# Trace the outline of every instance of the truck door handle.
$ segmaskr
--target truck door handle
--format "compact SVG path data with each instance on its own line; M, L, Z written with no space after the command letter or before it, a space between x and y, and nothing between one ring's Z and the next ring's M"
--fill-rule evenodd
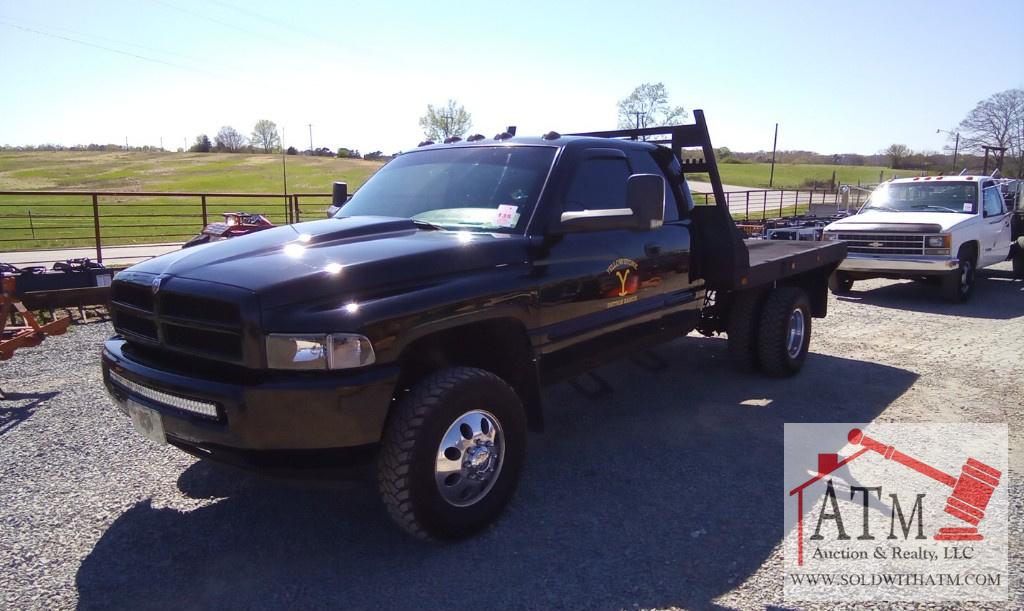
M645 255L649 257L654 257L660 255L662 250L661 246L653 243L645 244L644 249Z

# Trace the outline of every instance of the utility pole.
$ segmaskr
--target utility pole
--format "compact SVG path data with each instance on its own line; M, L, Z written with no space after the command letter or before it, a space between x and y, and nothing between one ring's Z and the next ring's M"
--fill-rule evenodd
M129 143L127 135L125 138L125 150L128 151L129 149Z
M314 151L313 147L312 126L312 124L307 124L309 128L310 146L310 154L312 157Z
M773 142L773 152L772 157L770 179L769 184L769 188L772 188L773 184L774 170L776 159L777 140L778 130L778 122L775 125L775 132Z
M948 135L954 135L955 137L954 153L953 154L952 171L956 172L958 153L958 149L960 136L959 132L951 132L946 130L938 129L937 128L936 133L945 133Z
M164 151L163 138L161 135L160 140L160 149L162 153Z

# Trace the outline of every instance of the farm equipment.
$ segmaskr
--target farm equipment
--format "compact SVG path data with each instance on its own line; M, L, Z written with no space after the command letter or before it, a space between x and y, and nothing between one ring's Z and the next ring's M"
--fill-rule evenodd
M16 279L12 276L3 276L0 280L0 362L10 359L16 349L39 345L49 335L59 335L66 332L71 322L71 317L60 318L41 325L34 316L15 295ZM24 323L20 326L8 325L14 318L18 314ZM1 388L0 398L6 398Z
M243 212L223 212L224 221L211 223L206 226L201 233L185 243L181 248L186 248L221 240L253 233L276 226L263 215Z

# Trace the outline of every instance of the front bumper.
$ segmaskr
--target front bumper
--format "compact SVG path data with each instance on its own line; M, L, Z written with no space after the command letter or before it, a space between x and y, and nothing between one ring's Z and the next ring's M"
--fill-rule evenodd
M869 274L880 274L900 276L944 275L956 271L960 265L958 260L945 257L890 257L856 254L849 254L838 267L839 271Z
M127 413L128 399L159 413L168 442L197 454L235 454L252 451L303 451L365 448L379 442L398 375L397 367L376 367L362 371L339 374L279 373L255 372L244 375L205 370L203 374L166 367L133 352L123 339L116 337L105 342L101 358L104 384L121 411ZM162 399L167 396L216 405L216 414L209 417L171 405L184 402Z

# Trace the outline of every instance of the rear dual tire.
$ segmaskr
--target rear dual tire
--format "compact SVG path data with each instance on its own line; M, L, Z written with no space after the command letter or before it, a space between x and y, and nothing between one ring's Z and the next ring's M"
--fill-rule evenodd
M727 330L728 348L731 360L742 371L760 370L769 375L780 377L788 377L798 372L802 367L807 355L811 332L811 316L808 298L803 290L795 287L781 287L766 293L737 294L730 309L730 318Z

